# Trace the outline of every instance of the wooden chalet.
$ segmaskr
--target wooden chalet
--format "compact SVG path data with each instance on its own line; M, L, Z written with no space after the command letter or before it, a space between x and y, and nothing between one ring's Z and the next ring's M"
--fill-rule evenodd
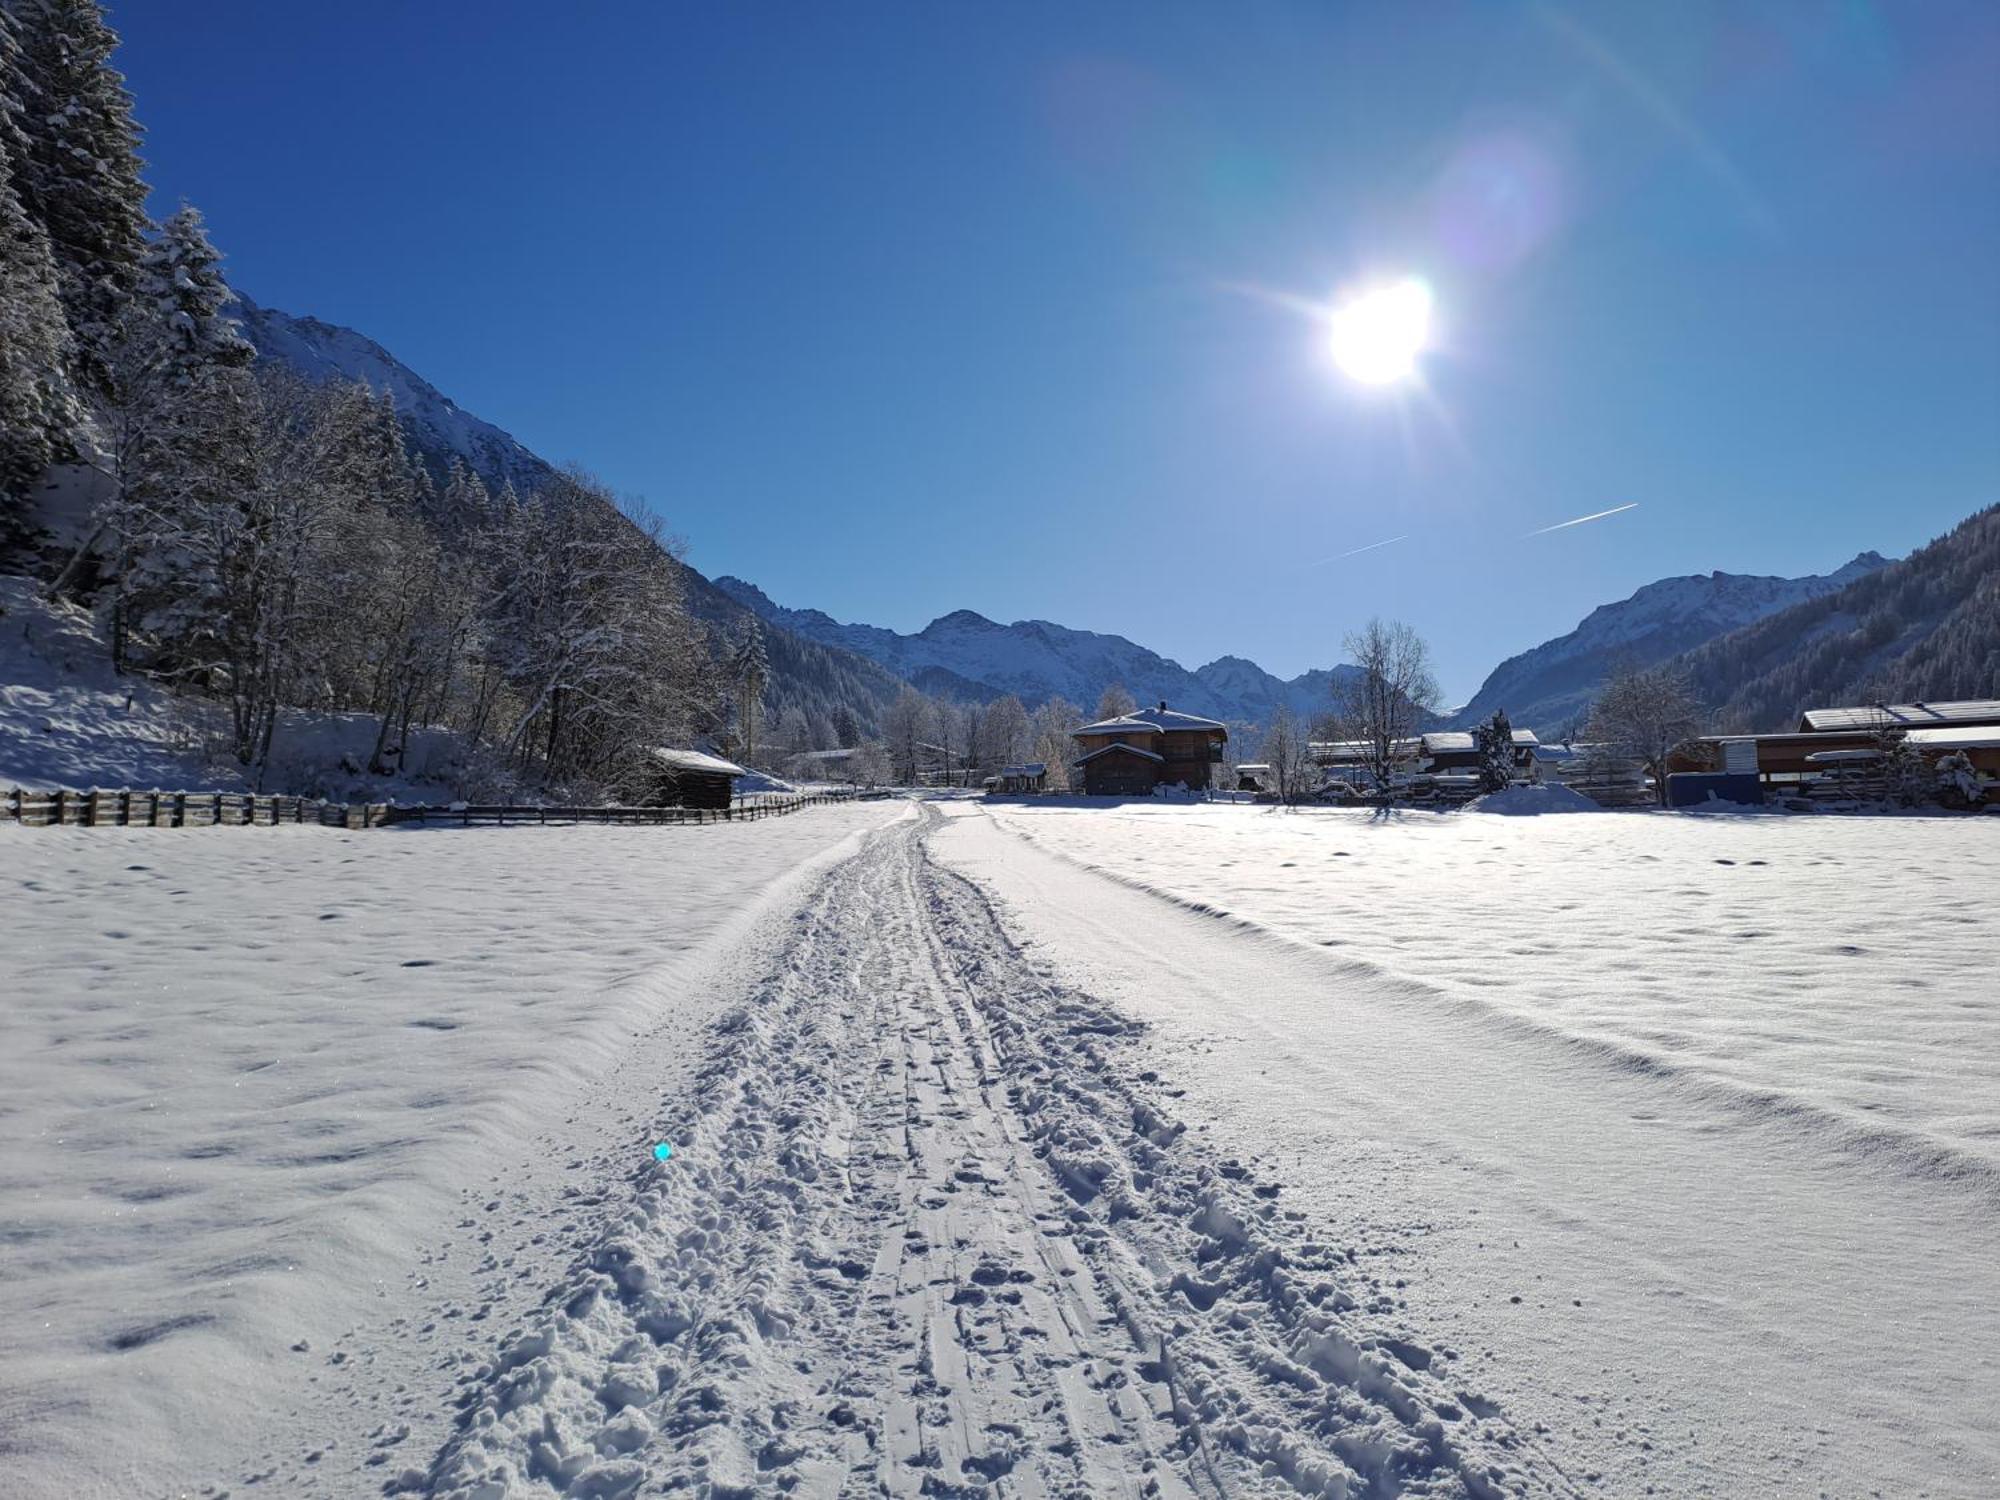
M1073 733L1078 753L1072 765L1086 795L1148 796L1159 786L1184 786L1191 790L1207 789L1222 758L1228 730L1220 721L1172 710L1162 700L1156 708L1138 709L1129 714L1084 725Z
M688 749L656 748L650 753L655 767L647 805L718 809L728 809L732 802L734 778L748 774L745 768L715 756Z

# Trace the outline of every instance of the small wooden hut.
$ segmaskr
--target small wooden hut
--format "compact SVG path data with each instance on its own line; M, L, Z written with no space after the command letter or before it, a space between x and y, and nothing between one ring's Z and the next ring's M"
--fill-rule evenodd
M647 805L712 809L727 809L731 806L734 778L748 774L745 768L715 756L688 749L657 748L651 752L656 771Z

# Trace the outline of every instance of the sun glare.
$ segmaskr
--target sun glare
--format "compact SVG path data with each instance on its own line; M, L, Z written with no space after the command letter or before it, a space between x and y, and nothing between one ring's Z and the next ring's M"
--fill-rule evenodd
M1431 332L1432 293L1422 281L1412 278L1364 292L1334 309L1330 322L1330 343L1335 362L1348 377L1365 385L1382 386L1400 383L1416 375L1418 357L1426 347Z

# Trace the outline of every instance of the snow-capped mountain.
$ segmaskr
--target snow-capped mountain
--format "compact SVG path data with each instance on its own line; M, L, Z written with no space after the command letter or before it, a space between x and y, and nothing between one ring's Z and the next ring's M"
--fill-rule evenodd
M1826 595L1888 565L1889 560L1869 550L1830 574L1791 578L1717 573L1671 577L1642 587L1626 600L1598 607L1571 632L1501 662L1453 721L1467 726L1503 708L1517 727L1532 728L1545 735L1561 732L1587 712L1590 701L1613 666L1622 661L1651 666L1800 603Z
M550 478L551 466L505 431L459 408L453 401L371 339L351 329L261 306L240 292L231 312L261 360L281 365L316 381L337 377L359 381L393 398L411 442L431 467L442 471L456 455L495 489L508 482L525 491Z
M1308 716L1328 709L1331 673L1319 669L1287 682L1240 657L1223 657L1194 672L1126 638L1031 619L1004 625L969 610L954 611L907 635L873 625L841 623L818 609L792 609L776 604L754 584L724 575L715 584L769 622L802 636L866 656L930 693L981 702L1011 693L1031 708L1058 694L1089 712L1104 688L1120 682L1141 702L1166 701L1178 708L1240 724L1265 724L1281 701Z

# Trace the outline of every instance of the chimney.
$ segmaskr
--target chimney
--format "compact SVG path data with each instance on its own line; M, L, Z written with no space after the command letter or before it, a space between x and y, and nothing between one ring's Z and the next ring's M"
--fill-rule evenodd
M1166 700L1160 700L1158 706L1159 711L1164 712L1166 711L1168 706Z

